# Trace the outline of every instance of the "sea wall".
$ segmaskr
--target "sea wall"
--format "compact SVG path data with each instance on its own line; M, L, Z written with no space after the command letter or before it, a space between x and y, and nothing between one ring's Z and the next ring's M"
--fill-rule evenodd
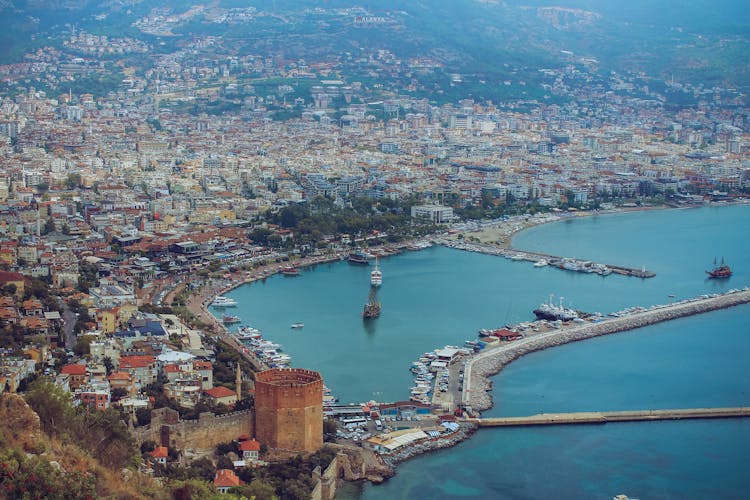
M489 391L493 388L489 377L498 373L508 363L528 353L568 343L595 337L634 329L679 318L722 309L750 302L750 291L743 290L712 297L691 300L657 307L623 317L609 319L596 323L590 323L580 326L570 326L548 333L533 336L509 345L491 349L469 360L470 368L469 391L465 389L466 405L474 412L481 411L491 408L493 404Z

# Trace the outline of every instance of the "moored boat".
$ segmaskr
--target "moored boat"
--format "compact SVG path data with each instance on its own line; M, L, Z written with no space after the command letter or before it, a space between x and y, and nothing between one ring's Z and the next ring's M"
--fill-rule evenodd
M285 267L280 270L281 274L285 276L299 276L300 272L298 268L291 266L287 267Z
M563 307L563 297L560 297L560 302L559 306L552 303L552 296L551 294L549 302L542 303L538 308L533 311L537 318L554 321L554 320L569 321L579 317L578 312L572 309Z
M215 297L211 304L212 306L217 307L234 307L238 305L237 301L228 297L219 295Z
M223 323L226 324L232 324L237 323L241 321L241 319L239 316L231 315L224 315L222 318Z
M371 255L361 250L349 253L347 260L351 263L368 265Z

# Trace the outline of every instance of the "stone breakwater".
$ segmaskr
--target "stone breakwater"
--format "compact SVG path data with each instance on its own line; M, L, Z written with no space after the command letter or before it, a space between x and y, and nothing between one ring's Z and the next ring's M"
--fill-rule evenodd
M459 422L459 429L449 435L423 441L404 448L393 453L382 457L385 464L393 469L399 463L418 455L445 448L449 448L470 437L478 429L478 425L474 423L464 422Z
M468 384L464 391L466 395L465 404L474 412L486 410L494 406L489 392L492 387L489 377L498 373L507 364L528 353L568 343L595 337L639 328L661 322L722 309L750 302L750 290L743 290L712 297L693 299L672 304L653 307L647 310L625 316L579 326L575 325L530 337L513 343L490 349L472 358L467 364L469 372Z

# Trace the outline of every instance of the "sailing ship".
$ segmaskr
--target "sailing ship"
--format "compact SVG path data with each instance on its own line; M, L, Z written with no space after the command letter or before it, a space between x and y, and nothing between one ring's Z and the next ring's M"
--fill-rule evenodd
M378 260L376 256L375 264L375 268L370 272L370 278L371 286L376 287L382 285L382 273L379 268L378 264Z
M368 301L365 305L363 311L363 319L371 319L379 317L381 310L381 303L377 299L375 288L371 288L370 295L369 293Z
M713 269L710 271L705 271L709 276L709 278L729 278L732 274L731 268L724 262L724 258L722 257L720 265L717 265L716 258L714 258Z

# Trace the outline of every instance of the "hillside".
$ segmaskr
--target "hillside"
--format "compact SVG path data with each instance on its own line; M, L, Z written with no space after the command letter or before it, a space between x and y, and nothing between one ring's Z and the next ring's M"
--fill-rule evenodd
M353 2L336 0L274 2L270 0L249 2L230 0L208 3L182 0L117 2L96 2L88 0L6 0L0 7L7 25L0 36L3 48L0 56L5 62L18 61L28 49L59 41L75 28L98 34L134 37L150 43L154 50L169 52L178 50L183 39L204 35L225 37L237 53L265 53L288 59L322 60L357 54L366 49L386 49L400 58L427 57L444 66L446 71L472 75L477 79L521 79L533 86L540 68L590 61L604 74L610 71L642 73L658 78L750 89L750 70L745 56L750 50L750 15L745 2L734 0L680 2L673 0L606 2L591 0L561 0L554 2L539 0L426 0L411 2L391 0ZM170 16L168 22L155 21Z
M65 437L52 435L43 430L40 416L31 409L20 395L3 393L0 397L0 495L4 498L65 498L106 497L140 499L165 497L160 488L149 480L141 477L132 470L109 467L92 457L90 452Z

